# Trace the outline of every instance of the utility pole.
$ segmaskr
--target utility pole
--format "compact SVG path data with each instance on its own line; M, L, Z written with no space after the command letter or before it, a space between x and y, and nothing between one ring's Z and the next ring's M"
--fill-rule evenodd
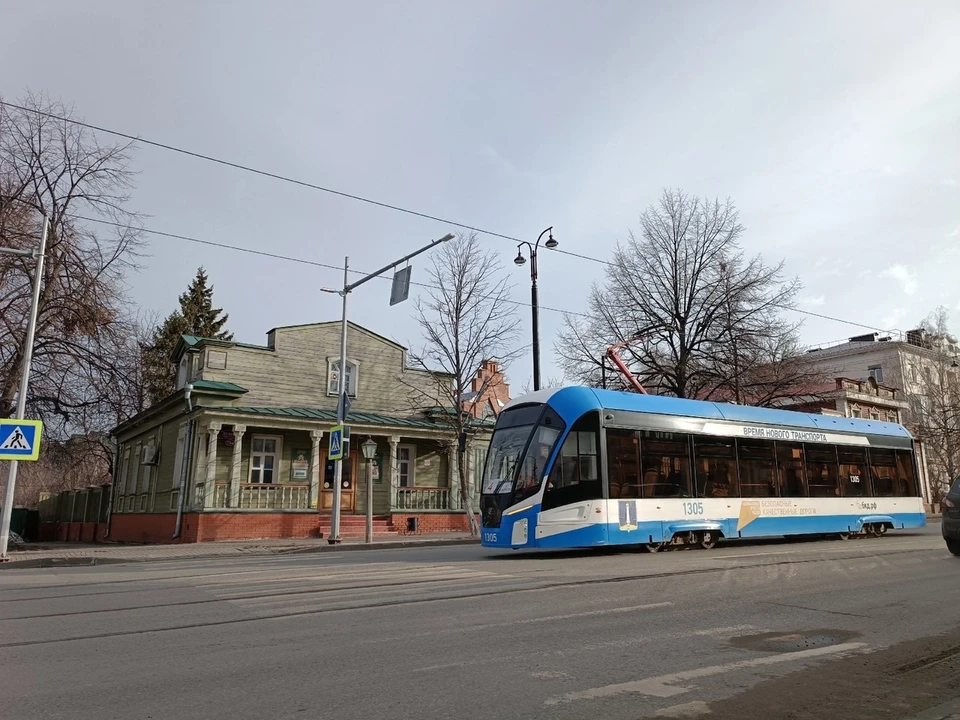
M342 311L340 349L340 366L338 376L338 397L337 424L343 426L346 418L346 404L349 393L349 388L346 381L347 331L347 297L350 292L372 279L397 266L431 249L437 245L453 239L454 234L446 234L445 236L365 276L352 284L348 283L348 275L349 257L345 258L344 271L344 284L342 290L321 289L322 291L341 295L342 301ZM340 532L342 469L343 458L334 461L333 506L331 510L331 522L329 544L337 544L341 543Z
M48 217L44 215L40 242L38 248L32 251L7 248L0 248L0 253L17 255L27 257L34 257L36 261L34 274L32 304L25 338L22 350L22 368L15 419L20 420L24 419L31 367L39 301L43 277L44 260L49 224ZM8 560L8 544L19 461L13 459L10 465L5 496L0 519L0 563Z

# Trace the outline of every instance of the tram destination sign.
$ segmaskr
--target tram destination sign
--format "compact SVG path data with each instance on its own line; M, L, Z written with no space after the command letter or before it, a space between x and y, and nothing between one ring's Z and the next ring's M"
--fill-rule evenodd
M865 436L801 430L754 425L743 425L720 423L706 423L703 428L704 432L717 435L792 442L857 445L869 446L869 441Z

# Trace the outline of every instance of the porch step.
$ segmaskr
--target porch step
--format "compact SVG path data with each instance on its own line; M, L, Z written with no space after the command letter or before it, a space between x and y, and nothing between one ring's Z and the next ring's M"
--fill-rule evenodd
M365 531L362 529L358 530L341 528L340 535L340 539L365 539ZM400 534L396 530L392 531L382 532L375 531L372 536L376 539L380 539L401 538ZM324 538L329 538L329 529L321 529Z
M340 522L340 538L345 539L363 538L365 534L366 521L365 516L349 515L341 515ZM378 538L386 538L398 536L399 534L390 516L373 516L373 537ZM330 533L331 520L330 516L321 516L318 525L319 532L325 537L329 537Z

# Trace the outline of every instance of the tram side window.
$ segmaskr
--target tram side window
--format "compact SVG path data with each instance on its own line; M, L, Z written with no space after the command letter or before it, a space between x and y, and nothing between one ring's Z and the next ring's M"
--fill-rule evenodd
M616 429L608 429L606 434L607 470L609 481L609 498L638 498L642 496L640 481L640 449L639 440L636 431Z
M690 440L688 435L648 431L642 431L641 442L642 496L646 498L681 497L691 497Z
M896 451L898 471L902 491L906 497L915 497L920 495L915 475L913 452L902 450Z
M576 422L564 442L552 468L542 504L544 510L563 506L572 503L602 498L602 489L599 470L598 443L599 423L598 414L592 411Z
M809 492L811 497L836 497L840 495L837 450L836 446L830 445L816 445L806 444L805 448L807 476Z
M893 497L899 495L898 481L895 452L892 450L870 449L870 465L875 495L879 497Z
M779 476L780 494L784 497L807 497L805 477L803 446L799 444L776 442L776 450Z
M843 497L857 497L868 496L872 494L867 470L866 453L865 449L838 446L838 451L840 467L840 476Z
M739 488L737 464L736 445L734 440L715 438L704 439L696 438L694 446L696 469L697 497L735 497L739 495Z
M739 460L742 497L776 497L778 493L775 480L776 472L776 456L773 442L761 440L741 440L738 444Z

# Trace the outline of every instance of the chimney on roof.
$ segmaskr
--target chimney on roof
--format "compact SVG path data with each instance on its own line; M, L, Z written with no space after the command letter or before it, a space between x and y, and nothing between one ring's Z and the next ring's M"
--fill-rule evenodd
M849 338L849 342L876 342L877 333L871 333L863 335L856 336Z

